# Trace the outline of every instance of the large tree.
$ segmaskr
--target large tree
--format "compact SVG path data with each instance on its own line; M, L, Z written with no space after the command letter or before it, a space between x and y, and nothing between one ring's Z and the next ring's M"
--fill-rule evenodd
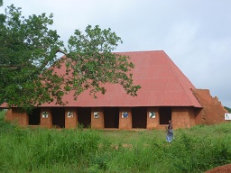
M63 104L62 100L62 96L70 91L74 91L74 96L75 100L82 91L87 90L94 95L98 92L105 93L104 83L117 83L121 84L128 94L135 96L140 86L133 84L131 69L135 66L129 61L129 57L116 54L112 52L122 40L110 29L102 29L98 26L93 27L87 26L84 33L76 29L74 33L69 39L67 49L64 45L56 31L49 28L53 22L52 15L48 16L44 13L40 15L32 15L27 18L22 15L21 9L11 5L5 10L5 14L1 14L0 19L0 104L7 103L11 106L17 106L26 109L47 102L55 101L60 104ZM65 73L61 75L54 72L54 69L59 68L65 64ZM61 59L57 58L58 51L65 55Z

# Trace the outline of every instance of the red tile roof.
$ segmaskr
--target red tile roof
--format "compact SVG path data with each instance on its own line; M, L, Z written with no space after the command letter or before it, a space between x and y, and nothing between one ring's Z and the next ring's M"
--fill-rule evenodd
M201 107L201 106L193 94L191 90L195 88L191 82L188 79L172 61L164 51L142 51L138 52L124 52L118 53L129 56L131 60L135 65L135 67L133 71L133 75L135 84L141 85L141 89L138 92L138 96L132 97L134 96L127 95L123 88L117 84L116 85L108 84L106 86L107 91L105 95L99 94L96 99L86 91L81 94L76 101L72 98L72 93L64 96L63 101L68 101L68 104L64 105L67 107L135 107L146 106L150 107L159 106L180 106ZM40 105L41 107L60 106L53 103Z

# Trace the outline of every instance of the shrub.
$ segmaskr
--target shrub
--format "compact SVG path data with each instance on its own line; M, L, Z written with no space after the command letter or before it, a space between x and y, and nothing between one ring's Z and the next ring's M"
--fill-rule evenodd
M231 148L229 147L231 142L231 123L211 126L197 126L190 129L182 129L174 131L174 139L172 143L165 142L165 132L156 130L139 132L121 131L98 131L87 129L78 128L73 130L32 129L23 129L11 124L4 122L4 113L0 113L0 172L93 172L119 172L131 172L136 173L140 172L165 173L172 172L170 173L202 172L211 168L231 162Z

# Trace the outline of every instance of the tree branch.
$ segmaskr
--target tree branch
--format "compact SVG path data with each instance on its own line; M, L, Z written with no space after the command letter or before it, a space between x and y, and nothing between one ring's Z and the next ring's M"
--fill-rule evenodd
M25 65L12 65L4 64L0 64L0 68L4 68L17 69L27 66ZM56 53L60 52L58 53L63 53L65 55L69 54L65 51L66 50L58 49L57 48ZM43 69L46 65L47 65L49 61L45 61L42 66Z
M60 49L58 49L57 48L56 53L60 52L58 53L63 53L65 55L69 54L64 50Z

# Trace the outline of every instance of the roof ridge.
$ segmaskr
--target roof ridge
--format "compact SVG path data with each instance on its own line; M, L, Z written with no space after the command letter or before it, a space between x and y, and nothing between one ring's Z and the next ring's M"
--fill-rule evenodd
M163 50L140 50L136 51L123 51L125 52L121 51L123 52L117 51L111 53L138 53L151 52L161 52L165 53L165 51Z

